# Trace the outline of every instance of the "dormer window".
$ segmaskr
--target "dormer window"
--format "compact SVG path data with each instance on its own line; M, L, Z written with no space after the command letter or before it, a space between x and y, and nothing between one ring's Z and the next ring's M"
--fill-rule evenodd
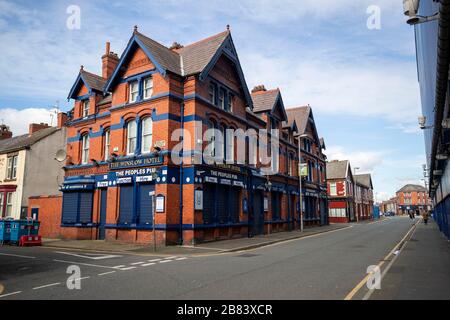
M129 101L130 103L138 101L137 100L139 92L139 88L138 81L133 81L129 83Z
M234 99L234 95L231 93L228 94L227 105L227 111L232 112L233 110Z
M148 99L152 97L153 93L153 81L152 77L151 77L144 79L144 99Z
M83 100L82 103L82 116L83 118L88 116L89 114L89 100L87 99L88 100Z

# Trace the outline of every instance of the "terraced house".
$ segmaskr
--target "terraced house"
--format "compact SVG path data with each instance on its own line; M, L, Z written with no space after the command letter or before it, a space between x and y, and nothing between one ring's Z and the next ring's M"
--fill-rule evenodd
M279 90L274 91L268 100L260 101L257 90L250 94L229 29L205 39L185 46L175 43L169 48L140 33L136 26L126 48L120 57L111 51L108 42L102 60L102 75L96 75L81 68L68 98L75 101L66 123L68 129L67 154L64 182L61 187L63 194L61 224L61 237L83 239L103 239L142 243L179 244L246 236L296 228L300 225L298 182L298 128L295 119L288 119ZM227 129L240 130L279 129L279 158L271 150L276 138L269 134L268 142L260 145L272 160L269 167L277 169L275 174L265 174L261 160L264 154L249 151L255 147L250 136L229 135ZM205 153L214 158L220 155L227 161L210 163L203 157ZM248 156L242 161L238 161L238 153L244 149ZM202 135L208 129L214 129L211 136Z

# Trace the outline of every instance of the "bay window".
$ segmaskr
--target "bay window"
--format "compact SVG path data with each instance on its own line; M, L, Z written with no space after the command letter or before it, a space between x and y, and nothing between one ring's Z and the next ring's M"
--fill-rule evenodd
M152 130L153 126L152 119L148 117L142 120L142 153L148 153L151 151L152 145Z
M133 121L128 122L127 129L127 146L126 151L128 156L129 155L134 154L136 150L137 132L137 125L135 120L131 120Z

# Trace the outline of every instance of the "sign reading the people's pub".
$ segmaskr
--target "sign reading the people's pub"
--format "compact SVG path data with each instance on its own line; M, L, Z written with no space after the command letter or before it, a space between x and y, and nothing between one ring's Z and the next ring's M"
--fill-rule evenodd
M163 163L163 158L164 157L161 156L157 157L153 157L145 158L133 159L121 160L114 162L110 163L110 169L114 170L137 167L146 166L159 165Z

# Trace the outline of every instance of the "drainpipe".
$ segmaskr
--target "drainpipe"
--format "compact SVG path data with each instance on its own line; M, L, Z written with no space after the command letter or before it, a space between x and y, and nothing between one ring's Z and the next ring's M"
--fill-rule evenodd
M181 137L182 145L180 153L181 159L180 167L179 172L179 245L183 245L183 177L184 143L184 102L181 102L180 106L181 120Z

